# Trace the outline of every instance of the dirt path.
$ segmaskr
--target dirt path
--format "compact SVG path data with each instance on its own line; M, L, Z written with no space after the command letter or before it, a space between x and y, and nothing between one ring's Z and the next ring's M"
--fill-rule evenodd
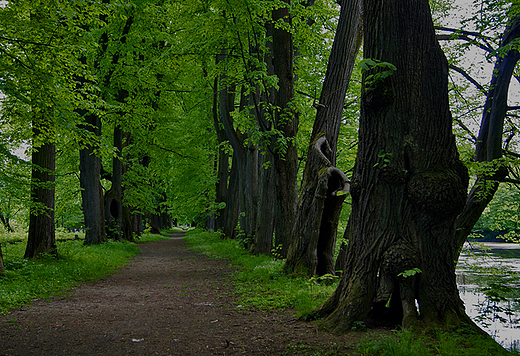
M179 234L171 239L140 244L141 253L115 274L94 283L85 283L71 291L69 297L56 297L48 301L35 301L31 305L15 310L6 317L0 317L0 355L107 355L294 355L329 354L346 355L352 352L348 344L361 336L355 333L340 337L324 332L319 332L315 325L297 321L288 313L238 309L228 281L232 270L226 261L213 260L189 250Z

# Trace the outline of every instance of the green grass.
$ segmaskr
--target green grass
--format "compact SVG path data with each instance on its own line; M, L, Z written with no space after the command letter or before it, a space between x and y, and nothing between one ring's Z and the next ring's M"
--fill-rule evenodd
M291 308L297 312L298 316L302 316L314 310L326 300L336 287L336 283L328 284L317 279L299 278L291 278L282 272L283 262L264 255L254 256L244 249L237 240L221 239L218 233L207 232L199 230L189 230L186 234L186 239L191 245L193 249L215 258L227 258L236 269L234 281L235 291L240 297L240 306L245 307L255 307L266 310L270 310Z
M196 229L186 232L186 239L191 245L193 249L214 258L228 259L236 271L233 282L235 290L239 297L239 304L244 307L254 307L266 310L291 308L295 310L299 316L305 315L319 307L336 288L337 283L326 284L315 278L290 278L282 272L283 262L267 256L253 256L241 247L238 241L220 238L219 234ZM355 329L362 335L360 343L355 347L357 355L368 356L419 356L423 355L448 356L475 356L520 355L518 351L508 352L490 339L462 330L454 332L445 332L441 330L426 330L419 334L408 331L396 331L391 335L382 334L378 335L359 327ZM335 354L334 350L320 350L300 345L289 345L287 351L304 355L328 355Z
M23 257L26 245L26 237L18 233L15 237L2 235L2 249L4 257L5 275L0 277L0 313L5 314L10 310L31 302L35 299L42 299L61 294L84 281L92 281L97 280L115 272L116 268L125 264L133 257L138 254L139 250L135 243L110 241L101 245L85 246L81 240L57 241L59 259L47 257L31 260L24 260ZM160 235L144 234L138 241L147 241L156 240L164 237ZM61 233L59 238L74 239L74 233L70 234ZM16 243L7 243L7 241L21 241Z
M380 356L428 356L432 355L439 356L489 356L512 355L519 355L517 351L509 352L490 340L490 338L475 334L462 329L455 332L447 332L437 329L431 329L423 334L418 335L409 330L396 332L392 335L382 335L379 337L366 337L362 339L357 348L360 355L367 356L377 355Z

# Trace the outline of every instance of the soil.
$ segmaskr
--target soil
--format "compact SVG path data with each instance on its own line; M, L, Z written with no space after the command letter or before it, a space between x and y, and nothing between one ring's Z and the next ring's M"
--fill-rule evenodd
M171 239L139 244L141 253L116 273L95 282L82 284L64 295L45 300L35 300L29 305L12 311L9 315L0 317L0 355L165 355L355 355L355 347L361 338L366 337L366 333L353 332L340 336L318 330L316 323L308 323L298 320L291 311L265 311L240 307L231 284L233 270L228 261L212 259L190 250L180 234L173 234Z

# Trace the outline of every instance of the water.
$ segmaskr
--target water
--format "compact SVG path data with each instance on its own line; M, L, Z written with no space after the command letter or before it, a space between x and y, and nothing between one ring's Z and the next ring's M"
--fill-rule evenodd
M460 295L465 304L467 314L484 330L498 342L507 349L520 349L520 300L510 300L504 301L502 297L511 297L510 289L520 289L520 244L493 243L466 245L460 258L457 268L457 279ZM494 287L486 294L481 290L490 286ZM484 254L482 250L487 250Z

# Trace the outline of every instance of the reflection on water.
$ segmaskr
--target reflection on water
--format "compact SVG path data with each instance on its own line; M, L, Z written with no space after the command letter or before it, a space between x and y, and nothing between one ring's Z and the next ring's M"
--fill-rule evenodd
M511 297L511 289L519 288L520 258L520 246L516 244L495 244L485 243L483 247L491 249L486 253L475 252L475 246L467 246L460 258L457 268L457 279L460 295L465 304L467 314L490 335L498 342L508 349L520 349L520 319L519 300L504 300L504 296ZM488 292L489 296L483 293L483 288L493 286L493 292Z

